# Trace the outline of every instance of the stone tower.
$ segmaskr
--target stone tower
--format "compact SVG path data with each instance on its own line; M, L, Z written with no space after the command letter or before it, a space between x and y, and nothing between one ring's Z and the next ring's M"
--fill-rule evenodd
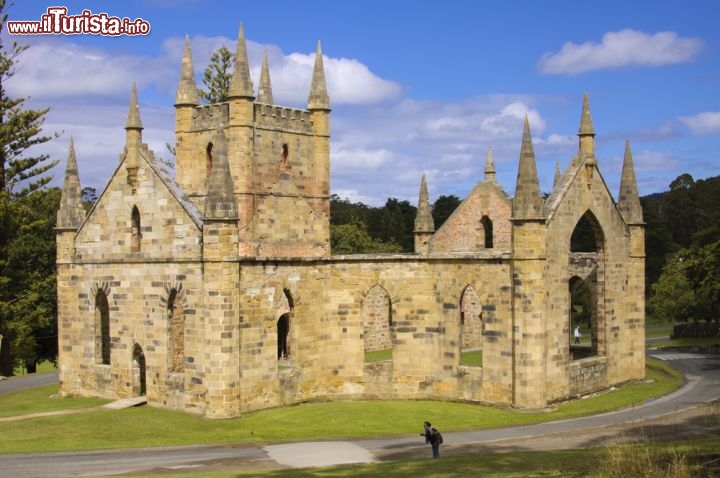
M240 257L321 257L329 255L329 175L330 105L325 82L321 50L318 44L312 82L306 110L278 106L273 104L272 86L266 56L261 71L260 85L256 99L250 74L244 28L241 24L238 35L234 68L227 101L208 105L199 105L189 40L186 41L176 99L176 181L189 196L201 206L208 200L210 180L218 159L215 141L217 131L223 128L227 152L227 159L236 205L237 249Z
M535 408L547 402L543 392L544 386L545 349L544 345L545 327L545 297L541 292L544 286L543 270L545 259L545 222L529 122L526 115L524 123L515 193L512 203L512 223L513 231L512 248L513 260L512 279L514 284L513 303L513 338L515 381L513 402L522 407Z

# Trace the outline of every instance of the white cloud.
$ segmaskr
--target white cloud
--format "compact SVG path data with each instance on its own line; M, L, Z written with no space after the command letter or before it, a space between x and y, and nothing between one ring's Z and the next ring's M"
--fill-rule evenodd
M539 59L539 68L542 73L551 74L564 74L573 75L595 70L640 66L654 67L682 63L693 60L703 48L703 41L697 38L681 38L674 32L659 32L653 35L630 29L625 29L604 34L601 43L587 42L580 44L569 42L564 44L558 53L546 53Z
M651 172L672 171L682 167L682 163L673 153L662 151L652 151L644 150L637 153L633 152L633 162L636 172Z
M42 98L76 97L115 97L127 95L132 82L136 81L140 90L146 87L154 87L159 93L173 98L177 84L185 38L177 37L166 39L162 44L160 53L153 55L141 55L119 54L110 50L75 43L70 39L54 37L33 39L31 46L20 58L17 79L11 80L8 86L14 95ZM277 46L261 44L247 40L247 47L254 88L258 86L260 66L264 52L268 51L271 79L275 101L281 104L306 105L311 83L315 53L283 53ZM397 83L380 78L358 60L323 56L325 76L332 105L373 103L398 98L403 90ZM202 75L213 51L223 45L235 52L236 40L220 36L214 37L197 36L190 39L197 84L202 87Z
M720 112L703 112L691 117L679 117L680 121L688 127L693 135L715 134L720 133Z

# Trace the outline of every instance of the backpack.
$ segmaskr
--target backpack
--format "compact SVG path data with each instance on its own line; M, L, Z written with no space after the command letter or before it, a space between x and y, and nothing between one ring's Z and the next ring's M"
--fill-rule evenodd
M436 428L432 427L432 431L435 439L438 444L442 444L443 443L443 439L442 435Z

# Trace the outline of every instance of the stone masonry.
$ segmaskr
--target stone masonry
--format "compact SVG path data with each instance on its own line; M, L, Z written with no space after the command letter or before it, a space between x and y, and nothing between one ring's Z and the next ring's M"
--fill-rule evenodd
M307 110L274 105L267 59L263 63L257 96L250 77L244 34L241 26L229 99L223 103L199 106L189 40L185 46L176 98L176 176L167 172L142 141L143 128L134 84L131 92L124 152L90 213L82 211L75 147L71 142L57 224L57 271L60 385L63 394L119 398L145 394L150 405L215 418L233 417L245 412L317 399L428 399L469 401L536 409L553 402L644 377L644 227L629 145L626 149L618 202L609 193L594 153L594 131L587 96L582 107L578 149L546 200L541 198L529 122L525 122L514 198L496 182L492 153L488 153L484 177L437 232L430 213L426 179L422 177L416 225L416 250L414 254L331 255L329 239L330 102L325 82L321 49L318 45ZM570 282L581 280L589 288L592 305L591 345L577 351L571 343ZM588 251L575 250L572 233L582 226L591 229L595 245ZM482 354L482 366L463 364L464 351ZM389 351L384 360L369 360L367 353Z

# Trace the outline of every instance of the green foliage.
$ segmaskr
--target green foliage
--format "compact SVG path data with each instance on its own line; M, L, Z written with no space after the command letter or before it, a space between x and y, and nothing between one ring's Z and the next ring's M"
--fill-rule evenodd
M229 92L229 88L232 75L232 71L235 55L224 46L222 46L212 53L209 66L205 69L202 81L206 89L199 89L198 91L200 100L207 104L217 103L227 101Z
M82 198L83 206L86 212L89 212L92 208L97 200L97 192L95 188L91 187L84 187L81 192Z
M461 201L457 196L453 195L448 196L440 195L432 205L432 215L434 220L435 230L439 229L461 203Z
M53 137L40 134L49 108L37 110L23 109L25 98L11 98L6 91L6 82L15 75L18 58L28 47L14 42L9 46L3 42L5 36L0 36L0 336L0 373L10 375L17 364L22 363L32 372L38 359L51 355L55 359L56 348L55 279L54 271L55 253L54 219L59 201L59 191L42 190L52 178L47 172L58 163L51 159L47 154L27 155L30 148L50 141ZM0 0L0 33L4 27L7 17L5 0Z
M410 252L414 250L414 236L413 232L416 209L406 201L399 201L395 199L389 199L383 208L375 208L359 203L352 203L347 199L341 199L336 195L332 195L330 203L331 247L334 254L378 253L385 252Z
M371 236L385 242L396 243L401 245L403 252L412 252L414 249L414 224L417 213L417 208L413 206L406 200L400 200L396 198L389 198L383 208L375 208L371 215L368 230Z
M37 190L8 204L14 220L13 233L4 249L4 257L0 261L0 333L4 335L3 346L4 351L1 373L10 375L17 364L32 372L37 362L44 359L55 362L57 354L57 344L55 259L56 249L55 243L54 220L60 201L60 189L54 188L49 190Z
M652 290L652 286L659 278L662 272L664 266L670 256L678 249L666 224L662 214L661 193L641 198L644 219L646 223L645 248L646 252L645 266L646 274L646 297L650 297Z
M42 126L49 108L38 110L22 109L26 98L10 98L6 90L7 81L15 75L18 58L29 46L19 45L15 42L8 46L3 41L3 36L0 36L0 193L7 194L1 199L5 201L25 195L45 185L51 180L51 176L44 175L48 170L56 165L57 161L50 161L47 154L32 156L26 155L26 151L33 146L50 141L53 136L41 136ZM7 18L4 0L0 0L0 33L3 29Z
M576 277L573 277L570 282L571 308L571 320L573 325L583 325L590 329L591 326L591 317L592 311L590 291L585 281Z
M720 176L696 181L688 174L683 174L671 183L669 192L643 201L645 218L648 222L646 238L647 266L647 282L652 291L648 304L648 313L652 318L678 322L707 320L720 321Z
M372 253L387 253L400 252L401 248L398 244L390 243L386 243L370 237L362 224L348 224L336 225L330 224L330 231L331 249L333 253L338 255L347 254Z

